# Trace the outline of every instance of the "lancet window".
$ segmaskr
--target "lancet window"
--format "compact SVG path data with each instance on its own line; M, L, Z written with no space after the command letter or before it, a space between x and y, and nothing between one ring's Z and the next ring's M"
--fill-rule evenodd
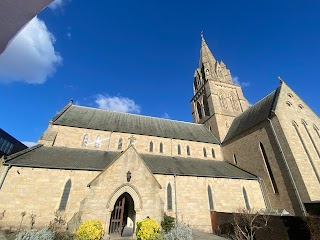
M87 146L88 142L88 137L89 139L88 134L86 134L83 139L82 146Z
M121 150L122 148L123 143L123 139L121 137L118 141L118 150Z
M210 210L214 210L214 205L212 193L211 187L208 185L208 197Z
M170 182L167 186L167 208L168 210L172 210L172 190Z

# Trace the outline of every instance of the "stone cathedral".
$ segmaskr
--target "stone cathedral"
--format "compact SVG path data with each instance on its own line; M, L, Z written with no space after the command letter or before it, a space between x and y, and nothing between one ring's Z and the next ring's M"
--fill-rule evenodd
M202 36L199 66L195 71L193 83L194 94L191 100L193 123L115 112L75 105L71 101L49 121L48 127L39 140L37 145L2 159L0 167L0 211L6 210L4 218L0 222L1 227L18 228L21 220L21 212L36 214L35 227L47 226L54 216L54 212L58 210L66 217L70 228L78 222L90 219L98 219L102 221L106 236L120 233L124 225L131 228L133 232L138 221L148 216L156 219L160 222L165 212L193 228L211 232L210 212L236 212L240 209L268 210L278 213L302 216L307 214L313 206L320 206L320 121L318 115L281 79L279 87L250 107L240 87L232 81L231 72L222 61L217 61Z

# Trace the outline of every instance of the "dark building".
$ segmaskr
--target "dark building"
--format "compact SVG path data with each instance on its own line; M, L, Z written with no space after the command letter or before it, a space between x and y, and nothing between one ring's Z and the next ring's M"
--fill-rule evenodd
M27 148L29 148L28 147L13 137L2 129L0 127L0 157L4 156L3 155L7 156L14 153L18 152Z

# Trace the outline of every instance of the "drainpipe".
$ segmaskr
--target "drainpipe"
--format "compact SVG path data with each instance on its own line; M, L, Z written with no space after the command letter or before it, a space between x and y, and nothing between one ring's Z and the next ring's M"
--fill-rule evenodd
M1 189L3 184L8 172L11 167L11 165L8 165L6 168L6 169L0 182L0 191Z
M299 203L302 211L305 217L306 215L307 217L307 213L304 205L302 201L301 197L299 193L295 182L293 176L286 158L284 153L277 135L273 125L271 119L267 118L267 119L269 122L272 129L273 134L276 140L277 144L279 148L283 159L285 163L285 165L288 171L290 179L293 185Z
M177 198L176 183L176 174L174 174L174 183L175 197L175 208L176 222L176 226L178 223L178 219L177 204Z

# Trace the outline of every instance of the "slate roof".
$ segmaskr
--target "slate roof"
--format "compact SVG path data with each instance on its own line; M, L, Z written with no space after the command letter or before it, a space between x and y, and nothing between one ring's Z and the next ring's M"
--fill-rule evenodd
M145 116L115 112L104 110L72 105L68 105L52 119L52 124L59 125L108 131L123 132L127 133L153 136L202 142L218 144L220 143L217 139L204 125L171 120Z
M257 124L261 122L269 117L271 112L275 107L275 104L279 91L280 88L278 88L272 92L252 106L237 117L234 119L225 138L222 142L225 142L247 130Z
M205 160L193 158L187 158L166 156L146 154L139 154L149 168L154 174L167 174L174 175L172 174L189 176L208 177L218 177L237 178L252 179L256 179L257 177L230 164L224 161L216 160Z
M85 170L93 170L102 171L115 159L122 153L118 152L110 152L95 150L80 149L61 147L47 147L40 145L36 146L10 156L4 163L6 165L41 168L62 169ZM257 177L230 164L224 161L210 160L204 160L192 158L185 158L146 154L139 154L153 174L185 175L188 176L211 177L237 178L246 179L256 179Z

